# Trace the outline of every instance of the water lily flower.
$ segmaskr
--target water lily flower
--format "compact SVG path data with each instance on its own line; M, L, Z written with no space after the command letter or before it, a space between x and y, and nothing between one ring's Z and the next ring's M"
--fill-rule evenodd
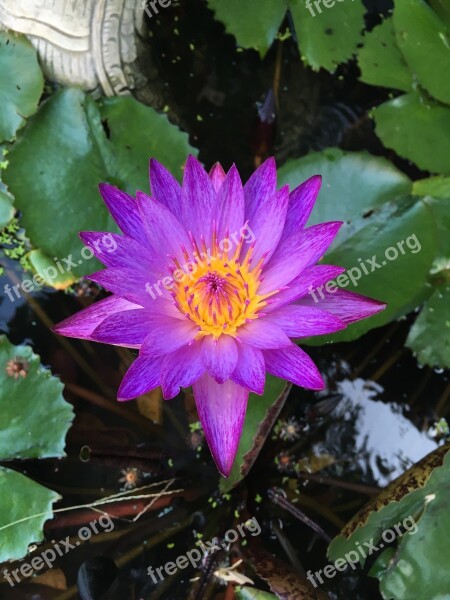
M320 189L321 176L314 176L289 193L288 185L277 190L277 173L274 159L270 158L259 167L243 186L235 165L226 174L218 163L208 174L194 157L190 156L186 163L182 185L155 159L150 162L151 197L139 191L134 198L110 185L102 184L100 190L107 207L124 235L85 231L79 236L107 268L88 276L113 294L55 326L55 331L63 335L137 349L140 353L125 375L118 393L118 400L133 399L161 385L165 400L175 397L182 387L192 386L200 419L216 465L224 477L229 475L240 439L250 392L263 394L266 372L313 391L323 389L324 383L318 369L306 353L291 340L335 332L358 320L371 316L384 308L382 303L342 289L324 289L325 284L345 271L342 267L317 264L333 241L342 223L331 222L305 227ZM105 235L114 236L115 251L100 243Z

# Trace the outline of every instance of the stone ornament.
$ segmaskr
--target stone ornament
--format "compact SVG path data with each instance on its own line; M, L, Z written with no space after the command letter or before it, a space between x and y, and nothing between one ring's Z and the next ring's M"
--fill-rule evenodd
M139 71L137 64L141 36L144 32L144 6L142 0L0 0L0 28L12 30L26 35L37 50L44 73L48 79L66 85L78 85L97 96L104 95L108 96L130 94L134 89L145 87L146 79Z

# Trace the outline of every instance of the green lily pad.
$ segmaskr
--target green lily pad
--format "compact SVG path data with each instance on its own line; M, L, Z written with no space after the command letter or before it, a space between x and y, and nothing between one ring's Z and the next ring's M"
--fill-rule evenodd
M0 369L3 374L0 380L0 459L4 462L12 459L64 457L65 437L73 419L73 410L71 405L65 401L62 395L63 384L40 364L40 359L29 346L13 346L5 336L0 336ZM0 473L0 514L0 562L10 559L19 559L25 554L29 544L42 540L42 524L51 516L51 504L59 498L58 494L41 486L23 475L9 469L1 468Z
M413 187L413 194L417 196L428 196L425 200L434 215L436 226L437 251L431 271L432 275L442 272L442 278L449 280L450 268L450 238L449 234L450 228L450 177L438 177L425 179L414 182ZM436 278L438 282L440 278Z
M364 15L366 10L361 0L324 0L316 6L313 2L308 3L303 0L290 0L290 9L294 22L301 54L303 59L314 69L324 68L333 72L339 64L346 61L352 57L362 39L362 32L364 28Z
M262 396L251 393L249 397L246 417L240 442L234 463L228 479L222 479L220 485L222 492L227 492L237 485L246 475L254 463L283 406L291 386L285 381L267 374L264 393Z
M13 199L7 192L0 191L0 229L2 229L8 224L15 214L15 210L13 204Z
M65 401L62 394L63 384L46 369L41 366L39 358L29 346L12 346L5 336L0 336L0 367L2 374L0 381L0 455L1 459L34 458L43 458L64 456L65 437L73 418L73 410L71 405ZM18 360L18 365L24 364L23 371L16 376L9 374Z
M252 48L257 49L263 57L271 45L285 16L287 5L284 0L245 0L229 0L225 2L221 0L208 0L208 5L215 13L216 18L224 24L227 31L235 36L239 45L245 48Z
M386 18L382 23L369 32L364 35L364 46L358 51L358 65L361 71L360 81L373 85L397 89L405 91L411 91L413 86L413 77L398 46L396 41L392 18Z
M450 29L424 0L396 0L393 16L397 42L409 66L423 87L435 98L450 105L450 79L448 75L450 68Z
M347 268L345 280L341 279L337 282L343 289L356 292L387 303L387 308L376 315L353 324L346 329L330 336L320 336L307 341L313 344L319 344L330 341L349 341L357 338L371 329L385 324L407 313L412 309L411 300L416 298L426 290L427 277L436 251L435 229L433 216L428 206L423 202L406 199L400 202L386 204L373 212L370 217L356 220L344 228L336 243L323 259L325 263L343 266ZM320 293L316 291L316 297L320 298Z
M36 51L30 42L23 36L0 31L0 142L13 140L17 132L25 123L27 118L37 110L38 104L43 91L44 79L37 58Z
M77 89L68 88L59 92L43 104L39 111L30 121L8 155L9 165L4 174L4 179L15 198L16 207L23 211L22 223L34 249L40 250L40 259L57 269L57 258L66 269L67 278L76 278L94 271L101 266L89 253L83 253L83 247L77 233L84 230L117 231L98 192L98 183L110 182L132 192L139 188L148 190L148 160L150 156L164 160L167 167L176 173L181 174L181 167L187 155L192 149L188 144L186 134L181 132L164 117L133 99L126 97L103 102L100 111L96 103ZM102 124L102 119L108 121L110 140Z
M0 549L0 561L17 560L25 556L29 545L43 540L43 527L45 522L52 517L52 504L61 498L57 493L46 488L19 473L0 466L0 508L0 534L1 538Z
M324 151L310 154L302 158L289 161L279 169L278 180L280 185L289 184L292 190L303 181L316 174L322 174L322 187L308 225L335 220L351 221L377 207L400 196L410 193L412 184L409 178L397 169L386 159L372 156L365 152L344 152L336 148L331 148Z
M450 199L450 177L437 176L415 181L413 184L413 194L416 196L431 196L437 199Z
M149 157L154 157L162 163L181 181L183 173L182 169L189 153L197 155L197 150L189 145L188 135L169 122L166 116L143 104L130 97L105 98L100 104L100 112L102 120L107 124L110 131L110 141L113 148L113 160L112 171L114 175L121 182L121 187L127 192L134 195L137 190L147 191L149 186L148 175Z
M386 146L396 151L399 155L416 163L420 168L431 172L444 174L450 172L450 140L448 133L450 126L450 107L444 106L427 101L416 94L410 93L383 104L372 111L376 124L376 132Z
M420 314L417 318L409 333L406 344L417 356L420 363L429 365L435 367L450 368L450 281L448 281L437 287L431 297L426 301Z
M334 561L342 559L352 551L354 561L364 564L365 560L357 550L370 550L373 556L388 543L395 542L395 554L380 554L371 573L379 578L383 598L391 600L409 600L413 598L448 598L448 572L447 568L448 546L448 527L450 523L450 512L447 507L450 490L450 452L447 444L424 459L391 484L353 518L330 544L327 555Z

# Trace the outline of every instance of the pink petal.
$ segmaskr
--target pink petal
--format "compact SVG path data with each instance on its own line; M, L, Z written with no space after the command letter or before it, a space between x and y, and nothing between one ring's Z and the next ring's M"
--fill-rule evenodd
M245 325L238 328L237 334L240 341L259 349L267 349L280 348L288 346L291 344L290 340L281 328L267 320L263 318L256 319Z
M267 350L263 352L267 371L273 375L287 380L301 387L314 390L324 390L325 384L318 369L310 357L304 351L292 343L289 347L277 350Z
M164 399L170 399L178 395L181 387L189 387L202 376L205 371L201 353L201 345L198 343L194 343L183 347L165 357L163 363L161 374L161 382Z
M118 393L118 401L131 400L154 389L160 385L161 369L163 357L149 357L140 355L132 364L126 373L121 383Z
M329 334L346 328L346 324L336 316L326 311L316 307L294 304L280 308L263 318L264 322L270 322L278 326L290 337L297 338Z
M173 265L173 257L177 257L180 261L184 260L181 248L182 243L186 249L190 249L190 241L186 231L178 219L162 204L154 200L145 194L138 191L136 195L141 212L143 225L147 232L150 242L153 251L162 263L162 267L170 265Z
M288 237L293 234L297 233L306 225L315 203L320 190L322 179L320 175L316 175L307 180L290 193L290 197L285 226L283 233L283 237Z
M193 342L198 331L198 327L191 321L187 319L181 320L168 317L164 318L160 316L153 324L143 343L142 350L147 356L157 356L171 353L188 344Z
M112 295L105 299L99 301L84 309L54 326L53 331L60 335L82 339L91 339L91 334L105 318L113 314L140 308L140 306L132 303L118 296Z
M135 199L117 188L107 184L100 184L99 190L108 209L114 219L124 234L139 241L145 245L147 242L147 235L143 229L138 205Z
M277 180L277 173L275 159L270 157L253 173L247 182L244 187L245 203L245 222L249 221L251 226L253 221L259 210L264 208L266 201L273 197L276 192Z
M150 185L152 197L162 204L174 215L181 215L181 186L172 174L160 163L155 159L150 159L150 169L149 173L150 177Z
M208 444L217 467L224 477L229 476L238 447L244 422L249 392L230 380L218 385L208 374L204 374L193 386L198 413Z
M268 314L280 307L290 303L307 294L321 286L323 287L326 283L344 273L346 269L342 267L326 265L314 265L306 268L283 289L275 295L269 299L268 304L264 309Z
M156 326L161 317L148 309L135 309L114 314L105 318L91 334L91 339L98 342L133 348L139 348L142 344L152 328Z
M216 162L211 169L209 175L210 178L215 191L218 192L224 180L225 180L226 174L219 162Z
M191 155L187 160L184 175L182 189L182 221L186 228L186 230L191 232L199 244L203 235L208 247L211 240L213 214L217 203L217 195L210 179L208 175L198 160Z
M311 295L300 299L299 304L306 306L314 306L327 311L331 313L343 321L347 325L354 322L371 316L385 309L386 304L377 300L345 290L338 289L333 293L329 293L324 290L320 292L315 291L317 303Z
M265 364L262 351L247 344L242 343L237 344L238 352L238 358L235 369L230 378L238 385L260 395L263 394L265 382Z
M227 175L218 193L218 200L215 212L215 218L219 243L228 237L234 234L238 234L244 223L244 212L245 208L243 187L240 177L235 165L233 165ZM239 238L235 238L238 240L235 244L239 242Z
M140 269L137 264L135 269L129 268L109 268L93 273L86 277L104 287L105 289L123 297L128 300L140 306L156 306L156 301L147 290L147 286L150 286L154 281L151 274L147 273L144 269ZM161 286L160 287L163 297L170 298L168 290Z
M285 240L279 245L263 273L264 279L260 287L259 293L263 294L276 289L280 289L289 283L307 267L312 265L322 257L335 238L343 222L330 222L317 225L307 229L296 235L291 236L289 240Z
M289 187L285 186L267 200L262 208L260 209L249 223L249 225L254 235L256 241L252 257L252 264L256 264L264 255L266 264L274 253L281 238L285 223L286 215L289 199Z
M238 355L238 349L235 341L230 335L222 335L216 340L211 336L205 337L202 341L202 355L204 364L209 374L219 383L224 383L230 376L236 366Z
M147 242L147 248L137 241L129 237L112 233L100 232L86 231L78 233L80 238L86 246L90 248L98 260L108 267L129 268L133 268L137 267L146 270L147 276L157 275L159 267L157 260L152 256ZM136 266L136 257L139 256L139 262Z

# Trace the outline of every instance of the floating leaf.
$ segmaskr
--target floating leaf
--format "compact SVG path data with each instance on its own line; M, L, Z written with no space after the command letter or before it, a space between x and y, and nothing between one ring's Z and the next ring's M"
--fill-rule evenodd
M396 0L393 16L397 42L409 66L419 81L436 99L450 104L450 79L448 75L450 71L450 57L449 28L424 0Z
M21 474L0 466L0 533L1 537L0 550L0 561L15 560L25 557L29 544L43 541L43 524L52 517L52 504L61 498L57 493L42 486Z
M380 580L380 588L385 599L408 600L412 598L445 598L448 591L447 559L449 518L448 501L450 490L450 446L447 444L430 454L387 487L351 520L329 546L328 555L332 560L342 559L349 552L354 552L357 547L368 548L371 541L380 550L391 540L393 532L397 547L391 561L384 553L378 558L382 562L372 571ZM365 559L356 551L360 563L364 565ZM389 540L382 536L390 529Z
M245 0L229 0L225 2L221 0L208 0L208 5L215 13L217 19L223 22L228 32L235 36L239 45L248 48L256 48L263 57L271 45L285 16L287 5L284 0Z
M334 71L339 64L351 58L362 39L362 32L364 28L364 20L365 8L361 0L352 1L330 0L321 3L307 2L303 0L290 0L290 9L294 22L298 39L301 55L310 66L316 69L323 68Z
M369 32L364 35L364 46L358 51L358 65L361 71L361 81L373 85L393 88L405 91L411 91L413 84L413 78L402 54L397 45L395 35L392 18L386 18L382 23Z
M0 368L3 374L0 380L0 457L2 461L21 458L43 458L64 456L65 437L73 418L73 409L64 399L62 395L63 386L59 380L41 366L39 358L29 346L12 346L5 336L0 336ZM25 554L29 544L42 540L42 525L51 515L51 504L59 498L58 494L41 486L17 472L1 468L0 473L0 515L0 529L2 542L0 546L0 562L9 559L19 559ZM25 520L17 525L9 525L21 519Z
M349 341L355 339L371 329L378 327L397 318L413 309L416 305L411 306L411 301L416 299L425 289L427 278L436 250L434 219L427 205L421 201L413 203L409 200L395 203L388 203L374 211L370 217L359 219L343 229L341 237L324 259L324 263L340 265L347 268L345 279L339 276L336 281L342 288L375 298L387 303L387 308L379 314L351 325L346 329L331 336L322 336L309 340L310 343L319 344L325 341ZM316 290L316 297L320 299L320 291Z
M450 107L443 106L429 102L412 92L385 103L373 110L373 115L376 122L376 132L386 146L393 149L401 156L413 161L422 169L435 173L450 173L450 140L448 133L450 126Z
M1 459L26 458L43 458L64 456L65 437L73 418L73 407L64 400L62 393L63 385L58 378L52 376L50 371L42 367L38 356L34 354L30 346L12 346L5 336L0 336L0 367L2 374L0 378L0 455Z
M17 132L25 123L26 118L32 115L37 109L39 100L43 91L44 82L42 73L38 63L36 51L29 41L24 36L20 36L10 33L0 31L0 142L13 140Z
M245 422L242 435L232 470L228 479L221 481L221 488L223 492L229 491L245 476L253 465L263 445L283 406L291 386L282 380L267 374L264 393L262 396L250 394Z
M415 181L413 184L413 194L416 196L424 196L428 195L438 199L450 199L450 177L437 176Z
M8 224L15 214L15 210L13 204L13 198L8 194L0 190L0 229L4 228Z
M324 151L310 154L302 158L289 161L279 169L279 185L289 184L292 190L303 181L316 174L322 174L322 187L308 225L334 220L351 221L379 206L400 196L409 194L411 190L411 182L408 177L398 170L386 159L373 156L365 152L344 152L336 148L331 148Z
M436 225L437 243L437 253L431 271L433 273L438 273L446 270L450 272L450 238L449 234L450 228L450 177L438 177L425 179L414 182L413 187L413 194L417 196L431 196L425 200L434 215Z
M197 154L196 149L189 145L188 135L169 122L166 116L143 104L130 96L104 99L100 105L100 111L102 119L107 125L110 131L110 140L113 147L114 163L112 167L114 177L122 182L121 187L127 192L134 195L138 189L145 191L149 189L148 174L149 157L154 157L165 165L177 178L181 179L183 173L182 169L188 154Z
M94 271L101 266L92 256L91 250L85 253L77 233L83 230L116 231L115 227L98 192L98 184L102 182L114 183L129 191L135 192L138 187L148 191L148 160L150 156L165 160L166 166L176 173L181 173L181 167L190 149L186 134L181 132L164 117L130 97L118 98L103 102L101 114L94 101L77 89L67 89L57 93L41 106L40 110L31 120L21 136L8 155L9 165L3 176L16 200L16 206L23 212L22 223L34 248L41 250L40 261L70 258L69 276L77 277ZM108 122L111 140L107 138L102 119Z
M436 287L431 297L426 301L420 314L417 318L409 333L406 344L417 356L420 363L436 367L446 368L450 368L450 281Z

